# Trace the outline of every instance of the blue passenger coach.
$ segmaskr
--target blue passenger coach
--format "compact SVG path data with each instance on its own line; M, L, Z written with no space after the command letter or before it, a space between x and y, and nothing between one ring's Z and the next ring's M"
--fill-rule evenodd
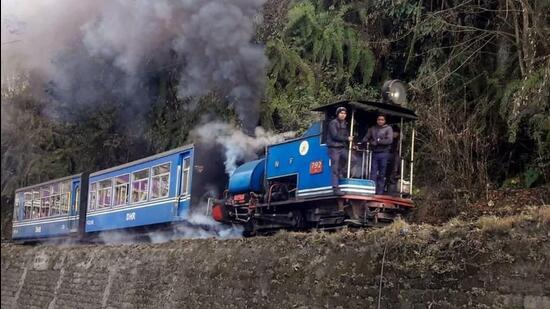
M206 206L207 196L219 194L223 188L226 178L221 160L215 157L216 150L194 144L185 146L119 166L96 172L91 174L89 180L87 210L85 226L85 232L98 232L110 230L130 228L141 228L155 225L172 223L187 220L192 210L201 211L201 206Z
M85 198L81 194L81 187L86 181L86 176L82 174L78 174L18 189L15 194L12 236L13 241L30 241L48 238L65 237L78 234L79 230L79 225L80 205Z

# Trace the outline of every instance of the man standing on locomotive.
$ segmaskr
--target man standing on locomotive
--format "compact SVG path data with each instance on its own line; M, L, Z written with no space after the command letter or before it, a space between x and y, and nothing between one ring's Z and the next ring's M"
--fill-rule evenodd
M372 160L370 174L370 178L376 182L376 194L381 196L384 192L386 170L390 156L391 145L393 141L393 131L391 127L386 124L386 115L380 114L377 118L377 124L369 129L363 140L363 143L368 143L372 150Z
M328 128L327 144L329 155L331 162L331 177L332 187L335 195L345 195L339 188L339 179L348 159L348 143L352 141L353 137L349 136L348 125L346 121L347 111L345 107L338 107L336 111L336 118L330 121Z

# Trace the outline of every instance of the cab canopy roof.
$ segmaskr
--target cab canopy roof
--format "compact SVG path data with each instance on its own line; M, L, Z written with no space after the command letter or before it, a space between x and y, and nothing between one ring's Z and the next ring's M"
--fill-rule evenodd
M348 101L340 101L312 109L312 111L316 111L323 112L327 115L334 115L337 108L342 106L348 109L348 113L353 109L359 112L371 115L374 115L382 113L393 118L402 118L405 120L413 121L417 119L417 116L414 111L398 105L379 102L356 100L352 101L346 100Z

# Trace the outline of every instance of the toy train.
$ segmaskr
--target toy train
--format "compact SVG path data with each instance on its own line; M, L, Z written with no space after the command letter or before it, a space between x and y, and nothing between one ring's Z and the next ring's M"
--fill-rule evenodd
M207 204L206 196L211 196L213 192L221 192L227 179L224 170L222 154L216 148L192 144L125 164L89 174L80 174L53 180L43 183L18 189L15 194L12 240L22 242L71 237L92 240L100 232L127 230L149 231L162 229L168 225L186 221L195 209Z
M341 101L313 109L324 114L324 119L313 123L301 137L269 145L262 158L241 164L228 179L223 164L224 159L220 147L196 144L188 145L136 161L89 174L79 174L19 189L15 195L12 237L14 241L35 241L44 239L74 237L85 238L94 236L101 232L123 230L155 230L186 222L194 211L204 213L223 223L243 225L246 236L281 229L330 229L342 227L351 222L356 226L368 226L392 222L397 217L405 215L413 208L412 196L414 137L414 121L418 118L413 111L397 104L386 102L356 101ZM409 131L411 147L407 148L410 158L405 167L404 133L399 139L400 174L399 181L394 191L385 195L375 195L375 184L369 175L371 154L369 149L350 149L347 174L339 180L344 195L334 195L331 185L330 162L326 144L327 124L341 105L348 109L354 135L362 137L380 112L385 114L389 124L401 124L402 132Z

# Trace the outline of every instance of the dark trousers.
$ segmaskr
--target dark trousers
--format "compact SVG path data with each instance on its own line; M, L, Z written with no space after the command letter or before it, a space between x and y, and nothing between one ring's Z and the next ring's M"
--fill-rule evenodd
M399 192L397 186L397 182L400 177L400 172L401 168L400 165L401 161L400 157L398 153L392 153L389 157L386 173L386 183L387 191L388 195L398 195Z
M331 179L332 187L337 188L339 184L339 178L347 164L348 156L348 149L342 147L342 148L329 147L329 155L331 162Z
M387 165L388 165L388 161L390 157L390 153L386 152L373 152L372 159L370 175L371 180L374 180L376 184L376 194L379 195L384 193L385 178Z

